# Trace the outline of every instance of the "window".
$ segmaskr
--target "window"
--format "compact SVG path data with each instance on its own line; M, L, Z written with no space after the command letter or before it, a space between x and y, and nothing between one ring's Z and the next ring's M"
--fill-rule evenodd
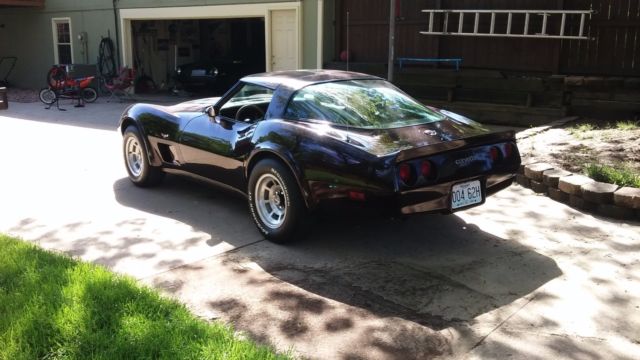
M382 129L400 127L428 123L442 120L446 117L419 103L384 80L352 80L323 83L309 86L298 91L290 102L284 116L296 120L296 119L326 121L345 126L373 129Z
M72 39L71 22L70 18L53 18L52 21L53 38L54 52L54 64L73 64L73 54Z
M245 122L252 122L263 119L269 105L273 96L273 90L253 84L244 84L230 99L221 106L220 110L220 114L225 117Z

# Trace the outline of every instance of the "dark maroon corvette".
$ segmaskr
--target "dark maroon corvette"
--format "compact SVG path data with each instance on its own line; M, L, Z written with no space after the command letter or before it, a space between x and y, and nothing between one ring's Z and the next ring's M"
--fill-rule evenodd
M298 231L303 229L314 209L337 200L382 206L399 214L430 212L448 213L482 204L488 196L510 185L520 164L520 158L513 132L490 132L479 124L459 115L423 105L380 78L357 73L321 70L266 73L245 77L221 98L197 100L169 107L141 104L133 105L125 111L120 122L126 168L132 181L139 186L157 185L166 173L186 174L246 194L251 213L259 230L271 241L284 242L294 239Z

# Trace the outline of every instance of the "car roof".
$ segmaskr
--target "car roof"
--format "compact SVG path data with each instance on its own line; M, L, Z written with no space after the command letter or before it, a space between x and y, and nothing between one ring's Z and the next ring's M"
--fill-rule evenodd
M282 71L256 74L247 76L241 79L241 81L266 87L274 90L280 87L284 87L288 88L289 92L292 92L313 84L337 81L356 80L380 80L380 78L375 76L361 73L336 70L328 70L320 69L318 70L304 70Z

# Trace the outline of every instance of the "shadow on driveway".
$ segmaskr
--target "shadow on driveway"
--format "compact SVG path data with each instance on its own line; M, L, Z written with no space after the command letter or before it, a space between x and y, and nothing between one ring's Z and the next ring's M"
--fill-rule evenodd
M302 341L318 327L319 320L327 333L341 333L357 326L357 322L365 318L402 319L429 329L431 346L419 339L421 335L406 333L414 342L422 342L425 355L434 355L448 352L446 343L433 332L473 322L479 316L515 302L562 274L554 260L514 241L500 238L486 232L454 215L416 215L403 222L375 216L346 215L334 216L320 214L308 237L288 246L280 246L265 241L224 254L218 259L233 275L225 281L241 284L253 298L237 295L212 295L207 300L206 289L203 300L210 309L259 340L266 342L276 342L279 337ZM123 205L146 212L170 217L231 244L245 244L244 233L229 231L230 224L236 222L254 228L244 198L185 179L169 176L166 182L157 189L141 189L121 186L127 179L119 180L114 186L116 200ZM178 269L170 280L159 281L155 284L170 293L184 296L183 282L206 277L202 265ZM411 358L416 354L405 342L381 341L368 344L386 353L404 354ZM218 212L207 217L175 209L196 198L210 204ZM357 310L350 314L335 315L334 301ZM248 263L254 263L269 274L265 277L242 267ZM223 284L202 282L198 287L217 287ZM275 335L269 331L275 328L280 333ZM276 284L294 285L282 288ZM375 331L385 332L384 327Z

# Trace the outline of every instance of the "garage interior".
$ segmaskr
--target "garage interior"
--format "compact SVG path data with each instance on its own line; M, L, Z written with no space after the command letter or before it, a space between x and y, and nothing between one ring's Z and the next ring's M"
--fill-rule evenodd
M220 72L220 80L213 86L188 87L188 92L208 93L219 95L244 75L265 71L265 20L261 18L192 19L188 20L132 20L132 45L134 66L137 72L138 83L147 83L156 91L183 89L183 84L176 79L176 69L181 66L189 71L196 71L204 66L215 66ZM135 90L144 92L145 88Z

